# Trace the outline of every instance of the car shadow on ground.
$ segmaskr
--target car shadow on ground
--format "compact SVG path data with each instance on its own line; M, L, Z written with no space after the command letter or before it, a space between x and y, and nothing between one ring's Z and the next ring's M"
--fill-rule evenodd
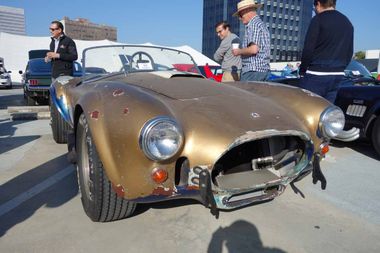
M377 154L377 153L372 145L370 141L364 140L358 140L351 142L344 142L333 140L330 145L337 148L345 148L345 147L349 148L366 156L373 159L380 161L380 154Z
M6 234L8 230L32 217L36 211L42 207L53 208L59 207L74 198L78 193L78 186L74 169L70 167L65 154L64 154L24 173L19 175L0 186L0 237ZM65 166L68 174L59 178L54 177L57 173L61 172ZM52 185L50 187L49 181ZM28 196L32 196L30 199Z
M159 202L147 203L138 203L135 211L131 217L140 215L141 214L148 211L150 209L168 209L173 208L190 205L203 205L202 203L194 199L171 199L173 200L168 200ZM231 210L218 210L218 215L223 215L223 213L228 213L236 211L240 209L243 209L262 204L272 201L274 199L269 199L271 200L265 200L258 202L249 204L245 206L235 208ZM211 209L207 208L209 211L211 214Z
M0 106L0 110L6 109L10 106L25 106L26 104L26 103L24 99L22 94L14 94L16 95L11 95L1 96Z
M249 222L242 220L237 220L229 226L225 227L219 227L213 234L210 242L208 248L207 253L219 253L223 252L223 245L228 249L227 252L251 253L253 252L276 253L284 253L285 251L275 248L264 247L259 234L258 230L255 225Z
M141 214L146 212L150 209L166 209L189 205L201 205L201 203L195 200L191 199L175 199L171 200L168 200L160 202L146 203L138 203L135 211L131 217L140 215Z
M39 135L35 135L37 136L28 136L16 137L0 138L1 140L0 150L0 154L2 154L11 150L15 149L28 143L38 139L42 136Z
M8 151L16 148L26 144L37 139L41 137L40 135L28 136L14 136L15 132L18 129L14 126L28 122L26 121L12 121L8 119L7 119L0 120L0 138L1 142L0 147L0 154L4 153Z

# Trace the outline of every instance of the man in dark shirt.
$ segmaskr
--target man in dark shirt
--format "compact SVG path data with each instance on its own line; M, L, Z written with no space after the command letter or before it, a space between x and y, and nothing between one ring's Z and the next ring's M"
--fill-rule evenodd
M300 87L311 91L321 96L334 103L339 85L345 80L344 70L351 60L353 53L353 38L354 30L352 25L348 18L341 13L335 10L336 0L314 0L314 4L316 15L312 19L308 29L303 50L300 68L299 72L301 76Z
M73 76L73 62L78 58L76 46L74 41L70 37L66 36L63 32L64 28L62 23L58 21L52 21L50 27L50 31L52 36L51 38L52 40L50 44L50 52L48 52L45 58L45 62L52 61L52 78L53 80L60 76L65 75Z

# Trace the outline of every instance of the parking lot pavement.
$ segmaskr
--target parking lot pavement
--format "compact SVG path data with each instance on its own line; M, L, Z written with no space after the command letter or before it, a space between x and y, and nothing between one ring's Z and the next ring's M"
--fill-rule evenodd
M380 208L378 199L380 175L379 161L369 144L349 144L335 143L327 157L321 164L328 181L327 190L323 192L318 185L312 185L310 176L297 184L306 197L301 197L288 188L284 194L273 201L228 212L221 212L219 219L213 218L207 209L195 201L182 200L146 205L139 205L135 216L120 221L108 223L92 223L82 209L74 166L68 163L66 157L66 146L55 144L52 138L48 120L12 121L6 109L0 109L0 252L106 252L110 251L133 252L278 252L377 252L380 248Z

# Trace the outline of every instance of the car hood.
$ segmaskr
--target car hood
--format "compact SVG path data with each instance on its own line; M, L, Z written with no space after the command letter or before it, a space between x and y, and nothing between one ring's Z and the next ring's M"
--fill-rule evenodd
M254 125L254 130L261 130L268 129L268 125L272 122L273 129L294 129L301 125L298 118L281 105L268 96L263 94L244 90L233 86L217 82L191 75L174 72L176 74L169 76L137 73L129 75L123 79L123 81L140 87L161 95L161 100L170 108L177 118L181 118L182 122L190 121L197 119L197 124L201 124L205 126L212 124L218 125L223 124L223 128L228 127L238 129L241 127L246 129L247 125ZM235 124L239 121L239 125Z

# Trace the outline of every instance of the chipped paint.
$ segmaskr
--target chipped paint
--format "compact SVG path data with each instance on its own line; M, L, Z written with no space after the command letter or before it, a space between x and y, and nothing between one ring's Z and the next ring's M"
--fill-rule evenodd
M96 111L94 111L90 113L91 118L97 120L99 118L100 112L95 110Z
M122 89L118 89L114 91L113 94L114 97L124 95L124 91Z
M304 89L301 90L309 96L314 97L322 97L308 90Z
M231 149L243 143L247 142L264 138L268 138L274 136L297 136L306 141L310 141L310 137L306 133L295 130L287 130L281 131L274 129L267 129L269 130L258 131L252 132L254 131L249 131L245 134L241 136L236 139L232 143L228 148L226 152Z
M123 114L125 115L129 114L129 108L127 107L123 109Z
M125 194L125 191L122 185L119 184L117 185L112 184L112 187L115 192L119 198L120 197L123 198Z
M63 86L67 84L68 83L70 83L68 82L74 78L75 77L67 76L60 76L57 78L57 82L58 82Z
M152 195L158 195L171 196L175 195L176 192L175 191L173 188L168 188L160 186L161 187L158 187L153 190Z
M251 113L251 116L254 118L260 118L261 117L259 113Z

